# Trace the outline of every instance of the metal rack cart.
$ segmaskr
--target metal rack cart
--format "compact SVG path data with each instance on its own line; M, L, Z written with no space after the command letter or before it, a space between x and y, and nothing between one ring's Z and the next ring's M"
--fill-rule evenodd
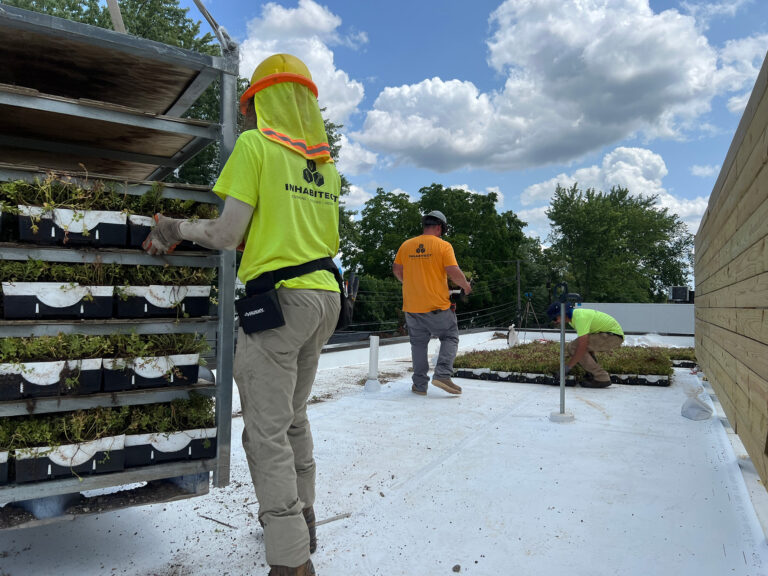
M0 6L0 180L33 180L53 170L80 177L85 184L94 180L112 180L127 194L142 194L151 188L153 180L163 179L212 142L218 141L222 160L228 158L236 137L237 46L217 29L223 55L209 56L104 29L1 5ZM0 507L10 503L20 505L32 515L19 523L26 526L72 516L66 508L84 492L115 487L137 490L136 484L165 480L179 489L143 499L142 504L207 494L211 472L216 488L229 483L234 327L233 298L220 297L216 316L174 319L39 321L0 320L0 337L41 336L60 333L99 334L134 332L139 334L200 333L213 343L218 383L205 379L190 385L112 393L0 402L0 417L163 402L188 397L191 391L216 396L217 454L215 458L154 465L109 474L0 486ZM44 246L0 242L0 258L7 260L39 260L70 263L115 263L127 265L217 267L219 296L234 294L235 258L233 251L192 251L152 257L141 250ZM219 124L180 118L210 85L218 80L222 104ZM221 205L219 199L205 187L169 184L163 188L163 197L193 200ZM116 496L114 508L132 505L130 499Z

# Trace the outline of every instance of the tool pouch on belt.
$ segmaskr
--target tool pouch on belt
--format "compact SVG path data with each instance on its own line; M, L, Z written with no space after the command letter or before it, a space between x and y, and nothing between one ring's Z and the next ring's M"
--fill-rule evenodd
M237 300L235 304L240 320L240 325L246 334L279 327L285 324L277 293L274 287L278 282L303 275L318 270L326 270L334 274L340 288L341 310L336 329L342 329L351 322L353 302L347 300L343 280L336 266L330 256L295 266L287 267L265 273L250 281L246 285L246 297Z
M271 288L259 293L249 293L246 288L247 296L235 301L235 306L239 317L240 325L246 334L281 327L285 323L277 292L272 284Z

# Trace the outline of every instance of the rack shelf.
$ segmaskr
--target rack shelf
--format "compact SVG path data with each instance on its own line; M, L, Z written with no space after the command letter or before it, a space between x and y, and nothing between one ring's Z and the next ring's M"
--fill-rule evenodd
M67 396L32 398L25 400L9 402L0 402L0 417L5 417L79 410L100 407L111 407L170 402L176 399L186 399L193 393L210 396L216 396L216 387L212 383L202 381L195 385L170 387L114 393L101 393L84 396Z
M91 263L138 265L206 267L210 268L220 266L221 253L215 252L183 252L152 256L142 251L133 249L107 248L73 248L15 243L0 243L0 252L4 260L12 260L23 261L31 258L45 261L82 264Z
M120 472L109 474L85 476L27 484L12 484L0 487L0 506L13 502L82 492L162 479L208 473L215 470L217 464L216 459L188 461L158 465L142 468L135 468Z

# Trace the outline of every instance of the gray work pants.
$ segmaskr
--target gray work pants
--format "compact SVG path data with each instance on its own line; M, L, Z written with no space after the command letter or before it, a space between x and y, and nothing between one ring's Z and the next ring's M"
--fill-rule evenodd
M308 529L301 510L314 504L315 494L315 466L312 436L306 410L307 402L315 376L322 347L334 331L339 316L340 302L339 293L320 290L295 290L282 288L277 291L285 320L285 326L246 335L240 328L235 358L234 375L240 394L244 424L242 440L259 506L259 519L263 522L267 564L294 567L304 564L310 558Z
M429 381L428 343L431 337L437 337L441 343L436 366L434 372L434 378L444 377L449 378L453 375L453 364L458 348L459 339L456 314L450 309L423 313L405 313L406 323L408 329L411 348L413 367L412 382L417 389L426 391Z
M606 370L602 368L590 354L596 352L605 352L613 350L620 347L624 340L618 335L608 333L589 334L589 342L587 352L581 359L579 363L586 371L592 374L595 381L604 382L610 381L610 376ZM575 339L567 343L566 350L567 356L570 357L575 353L578 345Z

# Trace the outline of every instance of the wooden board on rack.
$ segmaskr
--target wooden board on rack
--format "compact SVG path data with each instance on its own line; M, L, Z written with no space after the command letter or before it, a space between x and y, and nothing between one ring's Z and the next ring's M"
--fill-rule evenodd
M33 88L42 92L74 98L86 98L128 106L157 114L165 113L194 80L200 71L194 67L187 67L158 59L153 60L121 50L119 46L106 47L102 45L89 44L72 35L54 35L15 28L0 21L0 78L0 82Z

